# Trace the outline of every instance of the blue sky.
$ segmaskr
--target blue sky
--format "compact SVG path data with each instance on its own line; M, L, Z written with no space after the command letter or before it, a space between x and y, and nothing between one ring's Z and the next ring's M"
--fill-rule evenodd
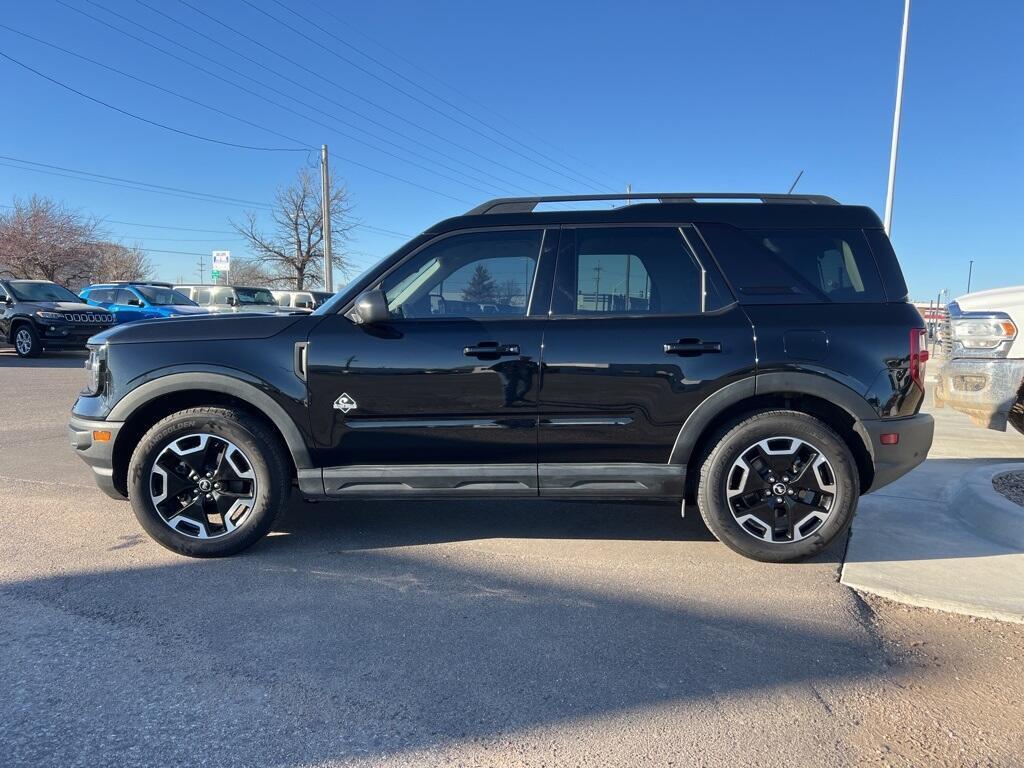
M1 23L214 107L214 112L0 28L0 51L70 86L148 119L226 142L280 148L329 143L335 172L346 181L359 222L409 235L494 195L619 190L784 191L803 168L798 189L883 209L902 5L900 0L772 2L407 2L341 3L313 0L182 0L42 0L35 3L6 3ZM974 288L1024 283L1024 251L1018 231L1024 219L1024 69L1019 48L1024 2L916 1L912 17L893 239L914 297L928 299L944 288L963 293L969 259L975 259ZM0 155L260 203L292 178L308 153L256 151L207 143L149 126L86 100L0 58L5 110L0 125ZM226 222L252 206L183 199L32 172L0 158L0 204L16 195L45 194L109 220L217 231L202 233L108 222L112 236L150 248L160 277L195 279L197 256L155 251L245 250ZM403 239L363 227L348 245L357 271L399 246ZM107 26L115 25L186 60L171 58ZM312 28L292 11L318 21L330 35ZM207 39L171 21L171 17L214 39ZM251 39L238 36L213 19L227 23ZM248 93L207 73L240 83Z

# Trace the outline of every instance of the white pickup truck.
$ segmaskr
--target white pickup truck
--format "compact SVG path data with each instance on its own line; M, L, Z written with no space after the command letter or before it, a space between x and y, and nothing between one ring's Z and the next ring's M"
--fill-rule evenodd
M960 297L949 305L949 320L940 334L946 361L940 371L934 395L937 407L947 406L968 414L977 423L992 429L1005 431L1008 422L1024 433L1024 335L1019 331L1024 330L1024 285L971 293Z

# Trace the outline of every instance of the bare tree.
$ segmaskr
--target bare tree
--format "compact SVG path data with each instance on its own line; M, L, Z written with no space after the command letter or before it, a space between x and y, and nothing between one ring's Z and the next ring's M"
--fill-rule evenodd
M228 282L233 285L261 287L277 287L282 285L282 278L273 276L262 264L251 259L239 258L233 258L230 270L227 274ZM293 278L287 278L288 284L293 283Z
M96 281L143 281L150 278L152 271L152 264L149 258L138 244L129 247L118 243L108 242L100 242L95 245L97 257L95 268L91 278Z
M273 281L285 280L298 290L323 283L323 224L320 182L312 166L304 166L299 170L296 181L276 192L271 228L267 231L262 230L255 213L247 212L244 223L230 223L248 243L253 255L252 260L264 267ZM335 271L341 274L349 273L349 262L339 245L346 240L353 225L349 220L350 209L347 191L343 185L335 185L332 178L330 182L332 245L332 261Z
M62 284L76 287L87 281L94 273L98 259L97 248L99 225L95 219L68 208L49 198L34 195L26 200L15 198L11 210L0 215L0 273L12 278L33 279L48 279Z

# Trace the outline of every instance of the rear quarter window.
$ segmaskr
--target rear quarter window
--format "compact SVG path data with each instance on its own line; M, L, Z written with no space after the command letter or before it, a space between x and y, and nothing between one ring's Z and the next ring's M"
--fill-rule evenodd
M839 303L884 302L886 298L872 251L861 229L760 229L740 230L724 224L702 224L700 230L742 303Z

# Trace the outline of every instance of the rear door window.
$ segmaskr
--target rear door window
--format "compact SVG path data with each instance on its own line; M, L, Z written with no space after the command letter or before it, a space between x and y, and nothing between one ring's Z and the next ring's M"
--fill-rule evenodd
M700 229L733 286L746 303L774 303L796 301L849 303L886 301L872 252L861 230L777 229L738 230L728 225L704 224Z

